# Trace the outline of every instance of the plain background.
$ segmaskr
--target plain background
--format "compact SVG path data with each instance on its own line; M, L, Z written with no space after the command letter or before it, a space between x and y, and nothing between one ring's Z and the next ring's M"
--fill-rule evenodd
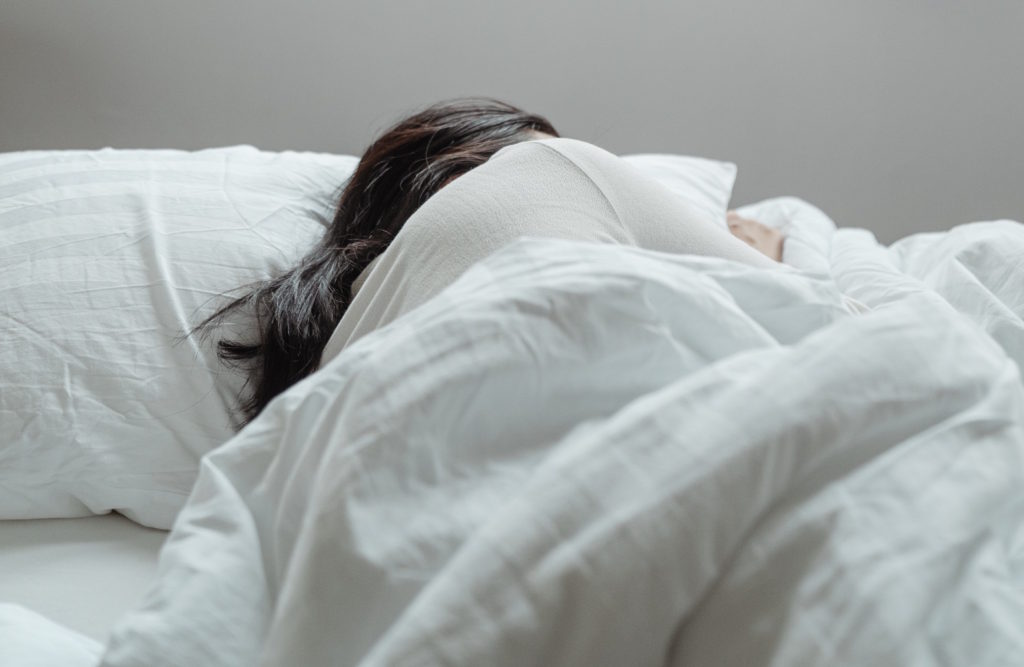
M814 201L843 225L869 227L884 241L973 220L1024 217L1024 3L1019 0L761 0L506 2L438 0L282 1L3 0L0 4L0 150L118 147L197 148L245 143L271 150L290 149L359 154L374 134L405 113L438 99L466 95L496 96L548 116L565 135L594 142L616 152L674 152L730 159L741 167L733 204L789 193Z

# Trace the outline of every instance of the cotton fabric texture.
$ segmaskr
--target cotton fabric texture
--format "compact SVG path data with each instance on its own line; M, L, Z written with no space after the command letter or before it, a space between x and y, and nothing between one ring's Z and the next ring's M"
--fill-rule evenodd
M195 152L110 150L25 152L0 155L0 399L0 519L73 517L117 511L147 526L169 528L192 487L200 457L232 436L237 425L232 412L245 378L216 359L213 343L184 335L223 301L221 295L284 270L300 257L330 221L337 188L354 168L355 158L297 153L266 154L248 146ZM236 332L244 334L254 323L239 315Z
M214 344L221 335L245 338L253 334L255 322L243 312L208 339L187 338L184 334L244 285L273 276L293 265L330 225L341 188L358 161L355 157L292 152L272 153L245 146L192 152L167 150L33 151L0 155L0 359L0 519L74 517L118 511L147 526L169 528L188 495L202 456L230 438L238 425L237 398L245 379L239 370L226 367L216 358ZM733 164L691 156L643 155L623 158L685 203L723 225L736 170Z
M803 664L931 665L939 655L949 664L995 667L1024 660L1024 552L1024 391L1012 342L1021 334L1020 312L1020 264L996 254L975 283L995 289L979 308L980 289L951 288L941 276L963 276L973 251L995 240L1024 249L1020 228L993 223L920 248L913 265L928 265L938 280L902 270L863 234L831 234L827 274L768 271L721 259L668 254L613 244L537 239L516 241L474 266L434 299L352 344L317 373L280 396L239 436L207 457L195 489L162 555L160 579L140 608L121 621L104 653L103 667L301 665L619 666ZM843 305L838 283L854 289L875 310L855 317ZM992 318L999 303L1017 319Z
M558 138L525 142L504 148L483 165L452 182L424 204L407 222L388 248L357 280L354 299L323 351L322 365L350 343L431 299L475 263L520 237L544 237L617 244L672 253L720 257L763 268L779 268L779 265L732 236L709 209L677 195L626 160L593 145L573 139Z

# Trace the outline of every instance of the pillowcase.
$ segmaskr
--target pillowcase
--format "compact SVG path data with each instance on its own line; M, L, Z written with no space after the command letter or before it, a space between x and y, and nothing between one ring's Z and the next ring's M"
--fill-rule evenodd
M713 220L724 228L728 229L726 215L738 169L734 163L697 157L665 154L636 154L623 156L624 160L683 199L706 212Z
M33 151L0 155L0 430L0 519L73 517L116 510L145 525L167 529L192 487L200 456L233 436L233 409L244 379L218 362L213 340L201 341L183 334L225 302L220 295L288 268L309 248L332 218L336 194L356 164L356 158L303 153L265 153L249 146L189 152L167 150Z
M183 335L225 301L221 296L243 285L275 275L294 264L330 223L339 189L355 167L358 158L310 153L271 153L244 146L191 152L168 150L35 151L0 154L0 432L0 519L72 517L117 511L144 525L168 529L191 489L201 456L234 435L236 398L245 383L241 373L222 366L215 353L216 335L205 341ZM685 156L632 154L623 159L724 224L736 170L733 164ZM239 314L236 324L242 332L254 326Z

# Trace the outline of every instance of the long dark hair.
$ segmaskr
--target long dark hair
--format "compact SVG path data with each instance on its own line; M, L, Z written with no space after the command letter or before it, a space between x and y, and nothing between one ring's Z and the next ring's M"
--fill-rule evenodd
M353 282L374 258L384 251L409 217L431 196L448 182L480 165L501 148L529 138L532 131L558 136L556 130L545 118L525 112L506 103L488 99L461 99L435 104L396 123L368 147L342 192L333 222L317 245L293 268L274 278L246 286L246 293L230 301L195 327L194 332L205 334L236 310L255 314L257 334L254 340L219 339L216 352L224 363L245 368L249 375L239 407L246 422L256 417L274 397L316 369L325 344L350 303Z

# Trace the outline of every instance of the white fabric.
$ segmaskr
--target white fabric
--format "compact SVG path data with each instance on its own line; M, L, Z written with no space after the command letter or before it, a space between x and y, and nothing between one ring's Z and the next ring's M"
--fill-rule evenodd
M212 340L180 340L183 333L225 301L219 295L282 271L307 249L331 220L340 187L356 165L355 157L297 153L267 153L248 147L198 151L36 151L0 155L0 340L0 519L74 517L117 510L146 525L168 528L194 481L200 456L233 435L233 412L242 379L215 360ZM687 156L639 155L624 160L712 219L723 220L736 173L734 164ZM248 331L253 324L239 315L239 330Z
M22 606L0 602L0 665L7 667L93 667L98 663L103 647L101 643L74 632Z
M405 224L385 252L360 276L354 298L322 352L321 365L333 358L341 349L435 296L472 265L523 235L620 244L668 252L716 256L767 268L778 265L730 234L724 224L725 206L714 213L683 198L628 161L582 141L560 138L526 142L504 148L483 165L451 183L424 204Z
M622 160L691 205L701 209L711 219L723 228L727 229L726 215L738 169L734 163L698 157L667 154L632 154L622 156Z
M670 209L681 207L697 209L701 218L714 222L724 229L728 229L726 217L737 172L735 163L692 156L665 154L632 154L619 157L631 170L656 183L683 201ZM506 179L493 173L494 164L488 165L491 178L478 180L475 175L472 192L481 195L474 198L478 203L492 201L494 196L509 195L510 184L524 173L533 176L534 183L556 180L552 173L554 166L578 168L575 164L560 164L541 159L534 165L535 169L526 169ZM490 252L511 239L504 235L485 235L486 243L476 243L480 252ZM357 294L366 279L384 257L379 256L353 281L352 294ZM529 231L535 234L545 232L545 236L568 237L565 231L545 230L534 224ZM324 360L336 355L342 344L339 334L332 343ZM438 268L448 275L451 265L446 262L439 267L432 267L424 275L436 277ZM805 212L811 205L798 201L794 211L784 210L779 214ZM573 152L571 141L553 142L571 156ZM483 212L479 207L471 204L472 209L465 211L474 216ZM663 206L662 217L680 217ZM449 281L432 283L438 292ZM515 193L517 198L528 191L520 186ZM681 216L687 220L693 217L693 212L688 211ZM481 192L482 187L494 187L494 192ZM518 212L517 218L522 219L522 207L515 207ZM578 189L573 204L580 204ZM516 222L515 229L522 231L522 223ZM438 216L442 225L447 215ZM480 231L481 225L474 225L473 230ZM504 206L512 209L510 202L505 201ZM543 188L532 189L533 195ZM547 177L540 179L538 171ZM439 221L435 220L430 223L436 226ZM458 245L464 246L464 237ZM602 214L600 207L595 215Z
M249 146L196 152L119 150L13 153L0 155L0 397L0 519L74 517L117 510L146 525L168 528L194 482L200 456L233 435L231 414L243 379L216 360L212 342L179 337L223 302L218 295L291 266L330 221L337 189L353 166L356 158L295 153L265 154Z
M719 259L664 254L609 244L524 239L471 268L441 295L346 349L320 371L281 396L236 438L205 458L198 483L161 556L161 577L142 607L117 626L102 665L561 665L1014 665L1024 663L1024 396L1014 342L1024 310L1024 231L1015 223L995 223L885 250L858 233L838 231L823 241L827 274L766 271ZM838 285L875 308L861 317L846 313ZM987 306L979 311L977 285L986 285Z
M158 552L166 536L165 532L143 527L117 515L109 515L70 519L0 521L0 602L19 604L93 639L105 641L115 620L138 604L155 577Z

